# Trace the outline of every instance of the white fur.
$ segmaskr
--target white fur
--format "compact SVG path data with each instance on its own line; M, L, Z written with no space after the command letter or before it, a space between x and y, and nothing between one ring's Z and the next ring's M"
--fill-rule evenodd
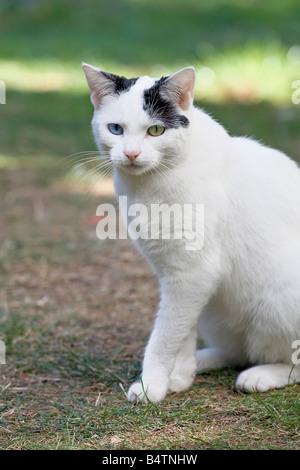
M142 107L142 92L154 83L154 79L143 77L128 91L118 97L108 96L94 115L93 127L97 143L110 148L110 158L119 166L115 171L115 188L118 196L127 195L129 204L142 203L148 207L156 202L205 204L204 247L197 251L187 251L180 240L135 240L136 247L150 263L159 280L161 299L154 327L145 352L141 381L131 385L127 399L154 402L161 401L169 391L181 391L191 386L196 372L228 366L254 366L241 373L237 379L236 388L263 391L300 381L300 365L292 367L292 342L300 337L300 170L294 162L282 153L247 138L230 137L223 127L202 111L191 105L184 113L191 123L188 128L170 129L158 138L147 135L146 130L153 123ZM106 127L109 122L119 123L126 129L123 136L111 135ZM136 160L137 167L131 167L125 153L129 150L139 151L140 155ZM197 325L208 348L196 352ZM159 175L159 162L170 168Z

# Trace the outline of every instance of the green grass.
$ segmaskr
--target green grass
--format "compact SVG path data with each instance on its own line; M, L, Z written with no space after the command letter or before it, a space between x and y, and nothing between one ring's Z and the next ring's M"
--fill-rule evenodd
M228 49L243 48L251 41L257 44L280 43L285 47L292 47L297 41L299 18L299 3L295 0L289 0L283 3L277 3L273 0L248 2L244 1L208 1L187 0L184 4L180 1L116 0L109 2L90 0L83 5L68 0L48 2L40 1L31 7L20 6L18 1L2 1L2 12L6 21L2 24L2 33L6 40L1 42L2 56L7 59L28 60L57 60L68 63L85 59L140 66L157 63L170 64L190 61L207 56L212 51L206 46L208 42L215 50L225 53Z
M95 344L85 345L82 339L88 331L89 338L98 336L94 329L82 325L82 320L74 315L67 328L74 333L67 337L57 334L63 322L58 321L49 325L41 315L29 320L20 314L11 314L8 319L2 316L1 323L8 350L8 358L14 357L13 365L17 372L11 383L5 386L0 394L0 443L2 449L165 449L298 449L300 429L298 387L294 386L282 391L273 391L263 395L251 394L236 394L231 389L237 372L230 369L198 376L192 389L185 393L168 397L162 404L136 405L129 404L124 397L124 391L127 385L125 379L131 381L138 372L138 366L130 363L120 363L118 347L100 353L102 348ZM13 381L20 381L20 375L25 386Z
M88 220L100 202L114 200L110 192L93 193L86 199L86 185L74 185L79 175L66 173L66 156L95 148L90 127L92 107L81 65L84 61L127 76L145 74L160 76L192 64L197 70L196 103L210 113L234 135L249 135L284 151L300 163L299 106L292 103L292 82L300 78L299 2L295 0L278 1L172 0L126 0L74 2L70 0L26 2L6 0L0 4L0 79L6 83L6 105L0 105L0 195L1 213L0 254L0 339L6 342L7 365L0 365L0 449L10 449L299 449L300 426L299 411L299 385L260 394L234 394L233 387L238 371L231 369L199 375L189 392L169 395L161 405L136 405L126 402L125 393L130 383L139 375L143 351L151 329L158 298L157 284L148 267L125 241L100 242Z
M146 264L131 248L128 240L103 242L96 241L95 228L85 224L86 214L92 213L100 199L96 197L86 199L69 191L61 185L56 186L53 169L51 181L46 185L39 182L43 170L15 169L2 169L0 192L7 195L2 203L3 225L1 252L0 293L1 299L0 326L1 338L6 344L6 365L1 365L0 410L0 449L158 449L165 450L188 449L194 450L249 449L298 449L300 432L299 403L299 386L293 386L259 395L234 393L233 388L238 371L229 369L198 375L192 388L184 393L170 395L159 405L134 405L127 402L125 392L139 374L143 350L152 327L153 317L158 299L156 282ZM43 216L35 217L32 211L37 196L47 205Z
M94 145L90 130L92 107L89 101L87 86L80 62L86 61L116 73L132 76L147 74L158 76L173 72L186 65L195 65L197 73L196 98L199 105L205 105L210 111L210 105L219 106L215 114L233 133L245 133L264 138L269 145L277 144L278 130L270 127L281 113L283 141L289 143L289 127L296 127L299 119L299 108L291 103L292 83L299 78L300 52L298 37L300 10L297 0L290 0L279 4L273 0L245 2L203 1L189 0L185 2L166 0L162 2L154 1L115 0L110 2L92 0L76 5L69 0L47 2L43 0L30 4L10 0L2 3L1 9L0 56L0 79L6 82L7 104L0 109L0 135L2 160L8 155L11 162L20 157L31 158L35 154L39 156L62 157L83 150L93 149ZM294 159L298 157L299 139L291 146ZM248 109L244 110L244 103L248 103ZM231 116L227 116L227 109L231 110Z
M109 391L104 389L105 377L99 382L100 377L94 376L75 377L77 369L70 367L68 380L61 377L43 377L39 385L30 390L10 386L3 391L2 396L6 404L1 410L3 431L9 439L4 439L2 449L9 449L149 449L172 450L176 449L195 450L204 449L217 450L232 449L236 450L291 449L299 449L299 407L297 386L283 391L273 391L263 396L251 395L238 395L232 392L230 386L235 375L234 371L217 372L206 374L197 380L192 390L178 396L174 395L166 399L162 404L137 406L128 403L117 381L114 386L108 385Z

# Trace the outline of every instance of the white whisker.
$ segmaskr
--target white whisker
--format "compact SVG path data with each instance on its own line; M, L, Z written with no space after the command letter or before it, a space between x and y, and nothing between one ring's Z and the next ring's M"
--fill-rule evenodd
M166 164L162 162L158 162L153 168L156 174L160 176L165 183L167 183L166 176L166 175L170 170L171 172L171 168L166 165Z
M73 165L74 168L79 168L90 163L97 162L100 160L104 160L104 162L108 162L107 161L106 159L99 159L99 157L94 157L96 158L87 158L83 160L85 161L80 160L80 162Z
M94 167L85 173L85 175L81 178L80 183L81 184L94 174L102 175L100 174L102 174L100 170L104 169L111 168L112 164L113 163L109 161L104 163L103 163L100 165L96 165L98 166Z
M113 162L107 162L111 165L107 165L101 173L97 167L94 168L92 173L88 176L91 180L91 182L88 187L86 197L92 194L93 190L93 188L101 182L104 178L109 176L109 175L113 174L114 169L114 165ZM102 171L102 166L101 169Z
M74 159L82 157L80 156L91 155L101 155L95 150L93 151L83 151L72 154L67 156L63 158L63 160Z

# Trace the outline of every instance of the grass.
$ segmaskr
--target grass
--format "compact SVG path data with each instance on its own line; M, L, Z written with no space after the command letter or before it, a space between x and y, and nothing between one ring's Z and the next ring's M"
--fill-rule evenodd
M201 449L218 450L231 449L240 450L287 449L299 449L299 417L297 411L297 397L298 391L295 387L282 392L271 392L263 398L252 395L235 395L228 386L235 374L231 371L210 373L197 380L192 390L180 396L171 396L161 405L138 406L127 403L122 390L116 386L110 392L103 390L98 382L94 380L69 378L67 388L65 379L51 377L41 377L38 383L31 382L31 391L14 386L8 387L2 394L8 405L2 409L1 422L4 432L4 449L124 449L197 450Z
M1 395L3 405L1 411L2 449L161 449L165 450L180 449L297 449L299 442L298 388L294 386L284 391L273 391L262 397L255 395L243 395L232 393L231 386L236 372L232 370L218 371L198 377L192 390L183 394L170 396L162 404L138 406L130 404L124 399L124 386L116 374L116 370L127 378L125 371L133 367L127 364L121 372L116 350L106 351L106 357L97 357L82 350L83 346L78 337L72 339L74 352L68 347L51 348L52 354L45 365L41 351L35 353L36 360L34 371L23 369L21 376L15 378L16 383L11 383L4 388ZM28 384L22 387L21 382Z
M40 159L61 158L79 151L95 149L90 127L92 108L84 75L81 69L81 62L86 61L110 71L131 77L146 74L157 76L171 73L186 65L194 65L197 71L196 100L209 111L216 109L215 115L233 134L246 133L264 139L267 144L283 147L294 158L299 159L299 136L298 132L299 106L292 105L293 82L299 79L300 49L297 38L300 10L298 3L292 0L279 4L273 0L263 3L256 1L247 2L203 1L190 0L183 2L167 0L163 2L153 1L116 0L109 2L90 0L83 5L76 4L76 9L70 0L47 2L43 0L22 5L17 1L8 0L1 3L2 20L0 36L0 79L6 83L6 106L1 105L0 122L1 160L7 165L29 160L36 166L44 164ZM290 130L294 134L290 143Z
M92 109L80 63L84 60L116 73L134 76L144 73L159 76L190 64L195 65L198 75L196 101L226 127L231 134L247 134L284 151L300 163L299 106L291 103L292 82L299 79L299 46L298 35L300 9L297 1L198 1L116 0L105 2L90 0L81 4L68 1L21 2L10 0L1 2L0 79L6 83L6 105L0 105L0 201L1 207L0 260L0 339L6 343L6 365L0 365L0 449L95 449L224 450L299 449L300 426L299 411L299 385L258 395L233 393L233 387L238 371L230 369L199 375L189 392L169 395L162 404L137 406L126 402L124 391L139 374L143 350L151 329L158 298L157 283L148 267L127 241L101 241L96 238L93 216L99 203L115 201L110 183L95 186L87 198L88 185L78 184L79 174L65 171L68 155L95 149L90 128Z
M143 349L151 329L158 296L156 281L147 266L131 247L128 240L116 241L100 241L96 239L95 227L88 224L87 214L92 213L100 199L112 201L113 196L84 197L57 183L54 177L45 185L40 183L40 170L2 169L1 179L6 181L6 188L1 185L2 194L7 193L2 204L3 226L1 252L1 301L0 324L1 338L6 344L7 365L1 365L0 420L0 449L160 449L164 450L185 449L298 449L300 429L299 408L299 385L261 395L244 395L233 392L233 387L238 371L230 369L199 375L191 389L184 393L171 395L160 405L134 405L126 402L125 393L130 383L139 375ZM35 208L37 195L42 204Z

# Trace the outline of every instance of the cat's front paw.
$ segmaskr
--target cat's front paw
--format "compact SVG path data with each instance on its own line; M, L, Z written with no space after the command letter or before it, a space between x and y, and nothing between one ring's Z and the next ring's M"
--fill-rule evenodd
M162 401L165 397L167 393L167 387L160 384L145 384L141 382L135 382L129 389L127 395L127 399L132 402L137 402L148 403L146 402L154 403Z
M170 377L169 386L168 388L170 392L181 392L188 389L192 386L194 380L195 374L184 375L173 375Z

